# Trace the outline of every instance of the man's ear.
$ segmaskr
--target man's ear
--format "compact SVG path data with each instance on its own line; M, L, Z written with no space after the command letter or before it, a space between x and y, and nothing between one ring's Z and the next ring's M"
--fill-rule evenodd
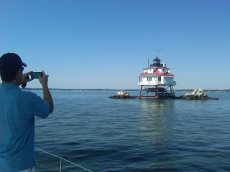
M23 75L20 69L19 69L16 74L15 79L17 82L21 82L22 78L22 74Z
M19 69L16 74L16 78L20 77L22 74L21 70Z

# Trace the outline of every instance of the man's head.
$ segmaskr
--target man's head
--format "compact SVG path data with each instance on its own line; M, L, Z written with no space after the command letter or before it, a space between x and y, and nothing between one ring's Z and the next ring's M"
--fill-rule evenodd
M22 72L25 66L26 68L26 64L22 62L21 58L16 54L14 53L5 53L7 54L3 54L0 59L0 73L2 81L7 82L11 82L15 80L16 78L16 76L20 69Z

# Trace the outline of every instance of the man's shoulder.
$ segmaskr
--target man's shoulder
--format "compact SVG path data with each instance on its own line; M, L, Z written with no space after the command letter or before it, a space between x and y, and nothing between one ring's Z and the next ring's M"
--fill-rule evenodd
M30 98L39 97L38 95L33 92L29 91L25 91L23 90L21 91L20 92L20 96L27 98L30 97Z
M34 95L36 94L30 91L22 90L21 89L21 94L26 95Z

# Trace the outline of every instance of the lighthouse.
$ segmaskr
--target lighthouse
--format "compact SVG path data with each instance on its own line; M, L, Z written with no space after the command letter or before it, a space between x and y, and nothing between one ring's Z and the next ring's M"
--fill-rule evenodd
M173 87L177 84L174 80L174 75L171 73L170 68L166 67L166 64L162 64L160 59L156 56L156 58L154 59L152 64L148 65L148 67L143 69L143 73L139 75L139 79L138 84L141 87L139 96L140 100L142 98L173 98L175 97L175 93Z

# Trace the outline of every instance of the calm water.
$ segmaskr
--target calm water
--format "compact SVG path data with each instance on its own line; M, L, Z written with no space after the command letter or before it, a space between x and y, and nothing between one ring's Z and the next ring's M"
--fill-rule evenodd
M107 97L113 95L116 91L93 91L67 90L63 91L53 90L52 92L55 104L55 112L50 115L48 119L36 119L36 148L40 148L63 157L96 172L141 172L164 171L230 171L230 92L208 92L208 96L221 98L218 100L200 101L178 100L142 100L136 99L124 100L110 99ZM58 160L42 153L36 151L36 170L49 172L54 171L58 171L59 166ZM67 163L64 163L64 171L70 172L82 171L81 169L74 167ZM136 95L138 92L130 92L131 95ZM41 95L41 91L37 90L35 92Z

